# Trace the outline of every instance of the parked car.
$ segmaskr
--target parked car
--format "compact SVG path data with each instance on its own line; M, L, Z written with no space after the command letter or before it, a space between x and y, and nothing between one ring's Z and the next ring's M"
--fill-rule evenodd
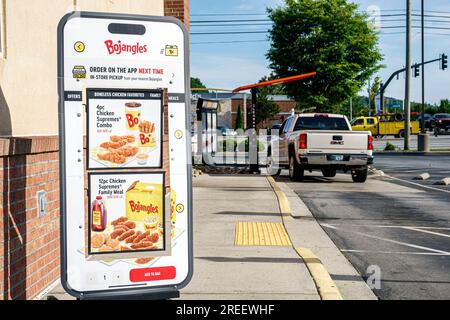
M288 168L290 180L299 181L303 179L305 170L321 170L324 177L335 177L337 170L351 173L353 181L361 183L366 181L368 173L368 165L373 164L373 139L370 131L353 131L347 118L343 115L325 114L300 114L289 117L281 126L279 139L272 140L268 150L267 166L269 174L275 175L280 174L281 169Z
M280 130L282 124L274 124L272 127L267 129L267 135L269 136L276 133L278 129L278 133L279 132L279 128Z
M425 129L428 130L432 130L431 123L432 116L428 114L426 114L424 115L424 119ZM417 119L420 124L421 124L422 118L420 114Z
M434 130L435 134L436 135L437 135L442 131L443 131L447 132L450 128L450 114L440 113L434 115L431 120L431 125Z
M216 130L222 134L222 136L233 136L237 135L236 131L226 126L218 126Z

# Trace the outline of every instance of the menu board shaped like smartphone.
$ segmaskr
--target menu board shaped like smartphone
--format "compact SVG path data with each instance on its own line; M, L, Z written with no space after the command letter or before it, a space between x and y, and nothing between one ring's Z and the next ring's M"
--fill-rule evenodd
M162 168L163 145L162 141L163 123L163 90L107 89L87 89L87 122L88 126L87 135L88 160L87 165L87 170L118 169L133 169Z

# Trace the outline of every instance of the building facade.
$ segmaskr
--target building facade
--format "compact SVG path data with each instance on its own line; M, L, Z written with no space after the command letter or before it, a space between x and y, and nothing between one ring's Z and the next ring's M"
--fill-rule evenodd
M36 297L42 290L59 278L60 253L59 248L59 178L57 60L57 26L60 19L67 13L75 10L177 17L189 27L189 0L60 0L56 1L46 0L23 1L11 0L0 0L0 299L28 299ZM45 191L47 200L46 215L40 218L37 209L37 195L38 191Z

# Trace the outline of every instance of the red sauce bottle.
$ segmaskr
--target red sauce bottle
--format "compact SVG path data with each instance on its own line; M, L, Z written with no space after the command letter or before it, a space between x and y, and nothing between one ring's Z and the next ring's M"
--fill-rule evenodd
M105 204L101 196L97 196L95 201L93 201L92 206L92 230L94 231L101 232L105 230L106 229L107 219L107 214Z

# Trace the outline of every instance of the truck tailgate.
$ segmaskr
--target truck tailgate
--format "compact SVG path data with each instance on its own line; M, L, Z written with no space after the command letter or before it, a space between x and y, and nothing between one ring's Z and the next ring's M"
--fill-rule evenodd
M354 154L367 153L368 145L368 138L369 132L353 131L306 131L307 135L307 151L314 153L325 153Z

